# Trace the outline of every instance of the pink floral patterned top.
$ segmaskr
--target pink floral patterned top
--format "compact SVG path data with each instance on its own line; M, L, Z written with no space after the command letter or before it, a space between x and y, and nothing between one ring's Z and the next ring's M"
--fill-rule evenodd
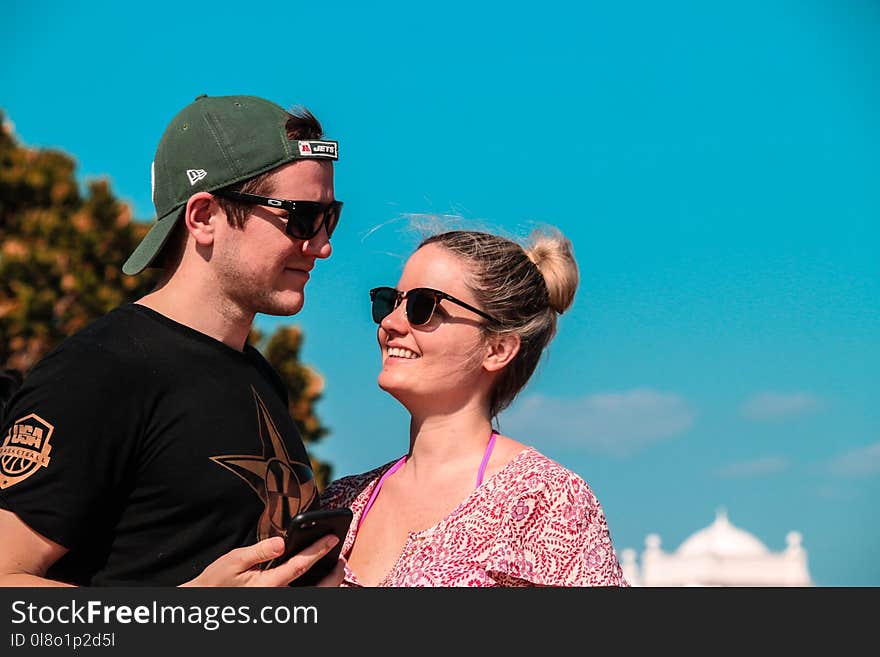
M628 586L613 548L603 511L586 482L577 475L531 448L526 448L500 471L481 484L449 515L434 526L419 532L411 532L397 561L379 585L392 587L517 586ZM372 492L381 477L395 462L391 462L369 472L342 478L329 485L322 495L322 504L328 508L347 506L353 510L353 519L342 549L343 556L349 555L356 538L358 524ZM355 574L347 566L343 586L361 586Z

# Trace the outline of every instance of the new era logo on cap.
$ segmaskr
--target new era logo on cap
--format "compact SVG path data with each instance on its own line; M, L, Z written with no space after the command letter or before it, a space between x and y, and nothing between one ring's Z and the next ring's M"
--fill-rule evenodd
M207 176L207 172L202 169L188 169L186 172L191 186L194 186L197 182L201 180Z
M334 141L302 140L298 142L299 156L305 158L313 157L314 158L324 158L338 160L338 142Z

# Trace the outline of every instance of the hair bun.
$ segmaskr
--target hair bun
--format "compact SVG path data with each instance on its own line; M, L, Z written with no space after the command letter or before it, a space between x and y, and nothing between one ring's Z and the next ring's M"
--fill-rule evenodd
M579 280L579 274L571 242L558 231L540 230L532 233L524 250L528 258L538 269L544 278L549 294L550 306L559 314L565 312L572 304Z

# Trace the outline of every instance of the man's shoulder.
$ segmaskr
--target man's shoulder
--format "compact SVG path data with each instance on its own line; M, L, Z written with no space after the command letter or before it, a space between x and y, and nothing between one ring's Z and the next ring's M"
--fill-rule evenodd
M91 381L111 381L115 379L120 383L150 366L150 349L145 337L148 331L147 320L134 309L132 303L114 309L65 339L38 362L26 375L24 385L53 385L58 382L68 386L73 376L82 386Z
M83 409L94 409L106 404L118 409L126 398L140 396L124 394L147 379L149 363L144 361L139 365L135 347L137 331L132 329L129 310L123 307L115 309L64 340L30 370L4 412L4 424L38 412L42 418L52 416L53 422L64 416L69 423L72 416L89 416Z
M139 314L132 303L116 308L95 320L87 326L65 339L45 357L43 362L76 360L78 358L85 358L90 362L97 362L104 366L122 365L129 366L143 354L143 338L146 332L145 318Z

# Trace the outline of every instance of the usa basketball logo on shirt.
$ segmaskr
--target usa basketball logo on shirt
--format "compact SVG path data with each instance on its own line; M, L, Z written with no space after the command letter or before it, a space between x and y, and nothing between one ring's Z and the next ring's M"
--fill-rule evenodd
M17 420L10 428L0 449L0 489L5 489L28 478L41 468L49 466L51 449L50 441L55 427L37 415L32 413Z

